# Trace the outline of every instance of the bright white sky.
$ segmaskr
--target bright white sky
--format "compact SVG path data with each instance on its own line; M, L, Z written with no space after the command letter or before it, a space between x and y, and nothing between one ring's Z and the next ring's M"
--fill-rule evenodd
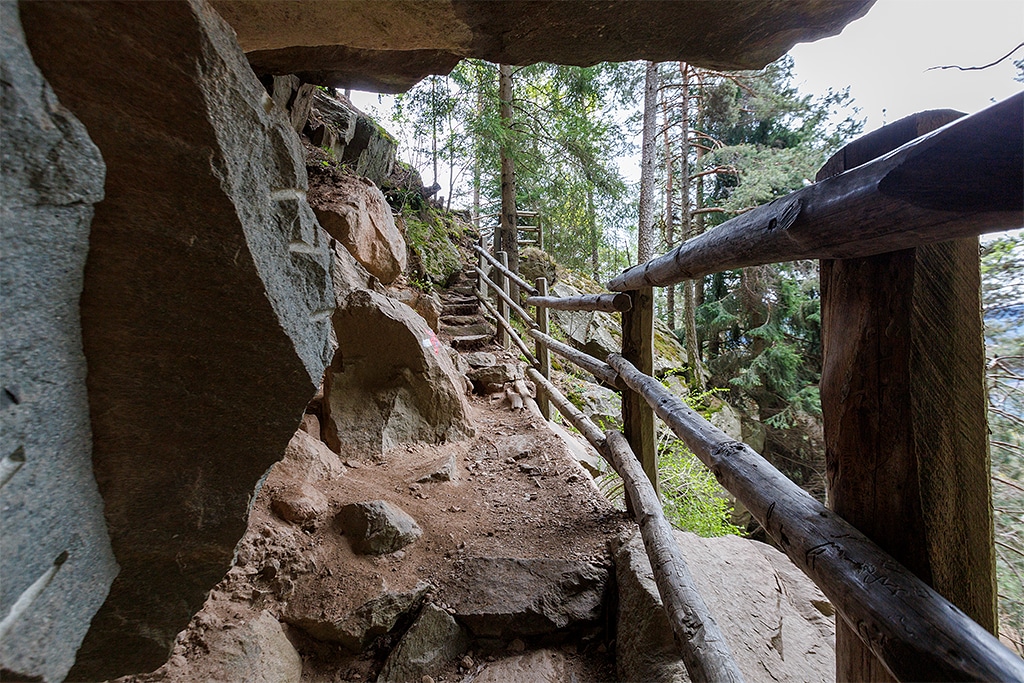
M796 46L790 53L795 59L798 84L804 92L816 94L849 85L856 104L867 119L865 133L908 115L928 109L953 108L970 114L1023 89L1024 85L1014 81L1013 59L1024 58L1024 47L998 66L979 71L927 70L942 65L979 66L993 62L1024 41L1024 3L1020 0L878 0L863 18L847 26L839 36Z
M1024 84L1015 82L1013 61L1024 57L1024 47L996 67L978 71L940 70L927 71L930 67L954 64L966 67L985 65L1000 58L1024 40L1024 0L878 0L863 18L847 26L840 35L807 44L797 45L791 52L795 60L798 85L802 91L816 95L849 86L861 115L867 119L865 133L910 114L928 109L953 108L970 114L1024 89ZM391 98L385 96L379 104L377 94L352 92L354 105L379 116L390 109ZM638 176L638 160L622 159L619 168L633 182ZM442 196L448 193L447 178L441 178Z

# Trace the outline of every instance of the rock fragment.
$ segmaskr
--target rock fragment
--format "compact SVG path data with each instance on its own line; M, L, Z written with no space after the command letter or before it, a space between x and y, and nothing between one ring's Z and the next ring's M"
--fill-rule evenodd
M337 523L350 542L354 551L360 554L380 555L394 552L414 542L422 535L422 531L413 519L401 509L383 500L376 500L350 504L343 507L336 517Z

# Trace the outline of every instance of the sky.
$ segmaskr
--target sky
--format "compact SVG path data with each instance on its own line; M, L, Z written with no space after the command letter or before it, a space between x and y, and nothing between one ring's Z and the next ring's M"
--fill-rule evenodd
M1024 89L1024 83L1015 82L1013 60L1024 58L1024 47L999 65L984 70L928 69L943 65L980 66L997 60L1024 40L1024 0L878 0L865 16L847 26L840 35L795 46L790 53L794 58L797 84L803 92L818 95L848 86L865 122L865 133L916 112L932 109L951 108L970 114ZM366 112L380 116L390 108L390 97L379 104L377 94L353 92L353 102ZM633 183L639 177L639 160L627 158L620 161L620 171ZM441 195L447 194L446 178L441 178Z

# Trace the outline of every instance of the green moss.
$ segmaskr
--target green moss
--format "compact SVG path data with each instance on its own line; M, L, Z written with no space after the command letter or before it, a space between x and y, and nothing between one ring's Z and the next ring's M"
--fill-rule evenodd
M414 258L414 266L419 271L418 275L426 278L435 284L444 285L462 266L460 257L457 247L451 240L445 226L431 216L425 221L417 217L406 216L406 242Z

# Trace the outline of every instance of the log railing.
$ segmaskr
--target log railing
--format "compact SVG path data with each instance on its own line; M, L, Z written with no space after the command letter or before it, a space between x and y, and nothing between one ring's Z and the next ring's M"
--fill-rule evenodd
M645 328L636 322L651 311L649 288L741 266L812 257L875 254L1024 224L1021 121L1024 117L1024 95L1019 95L908 143L886 155L741 216L647 264L630 269L610 282L609 289L632 292L623 337ZM603 362L553 339L517 304L513 309L523 320L538 349L549 350L589 371L601 381L638 397L676 433L835 605L841 619L896 680L975 680L1024 681L1024 661L1001 644L995 637L848 522L813 499L749 447L721 433L628 359L613 354ZM738 680L727 646L719 650L710 614L700 631L712 644L710 651L695 637L693 615L707 608L691 591L662 531L650 531L643 536L662 598L692 680ZM578 429L625 480L632 512L642 524L660 525L655 480L638 474L637 448L617 434L603 434L560 393L507 321L500 321L533 366L528 375L565 418ZM564 298L546 297L546 281L527 300L527 305L564 310L621 310L614 294ZM961 183L989 182L984 189L955 188L950 179L958 175ZM481 282L498 292L499 301L509 303L507 294L481 272ZM486 255L504 277L512 277L497 259ZM944 196L935 196L930 188L933 181ZM838 219L846 210L852 218Z

